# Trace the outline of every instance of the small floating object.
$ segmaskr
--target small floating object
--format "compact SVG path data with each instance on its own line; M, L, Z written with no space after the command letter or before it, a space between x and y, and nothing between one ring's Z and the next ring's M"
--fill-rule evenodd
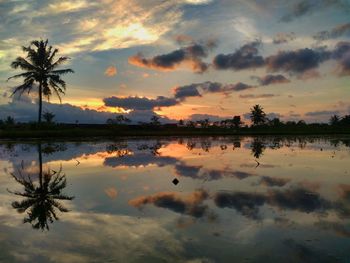
M176 178L172 180L172 183L175 185L177 185L179 182L180 181Z

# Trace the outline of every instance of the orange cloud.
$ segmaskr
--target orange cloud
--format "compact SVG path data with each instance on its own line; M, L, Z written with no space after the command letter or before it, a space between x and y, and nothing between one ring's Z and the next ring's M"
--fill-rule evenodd
M104 191L109 198L114 199L116 198L118 194L117 190L113 187L111 187L104 190Z
M111 66L109 67L105 70L104 75L109 76L107 77L112 77L116 75L117 75L117 68L115 66Z

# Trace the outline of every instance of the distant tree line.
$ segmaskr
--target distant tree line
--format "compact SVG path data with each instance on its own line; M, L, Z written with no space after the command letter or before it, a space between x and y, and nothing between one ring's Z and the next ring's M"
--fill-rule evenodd
M257 104L250 109L250 117L251 125L246 124L242 121L241 116L237 115L230 118L217 121L211 121L207 118L195 121L193 120L184 121L179 119L178 123L168 124L162 124L160 116L153 115L148 122L138 122L137 124L141 126L145 126L158 127L162 126L169 127L203 128L222 128L227 129L254 128L265 128L272 127L276 128L281 127L302 127L328 125L323 123L317 123L307 124L304 120L294 121L282 121L277 117L269 119L261 106ZM350 115L346 115L342 117L337 115L332 115L329 120L329 126L336 127L350 127ZM117 115L116 117L107 119L106 124L111 125L132 125L132 120L122 115ZM55 114L47 111L43 113L42 117L44 120L46 125L53 125L54 123ZM14 118L9 116L3 120L0 120L0 126L4 126L6 127L13 126L17 123Z

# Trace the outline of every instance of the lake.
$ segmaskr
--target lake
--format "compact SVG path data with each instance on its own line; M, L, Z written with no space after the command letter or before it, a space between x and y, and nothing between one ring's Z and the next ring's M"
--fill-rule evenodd
M144 139L130 138L111 141L63 142L0 142L0 262L198 262L350 262L350 137L261 137L214 137L154 138Z

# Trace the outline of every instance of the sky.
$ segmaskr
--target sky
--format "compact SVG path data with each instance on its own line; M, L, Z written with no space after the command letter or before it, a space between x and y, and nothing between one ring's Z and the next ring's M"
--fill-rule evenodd
M156 113L165 121L206 119L219 120L239 115L248 119L250 107L260 103L270 118L277 117L285 121L302 119L308 122L327 122L331 115L336 114L342 116L350 113L350 0L190 0L123 0L77 1L39 0L0 0L0 119L10 115L19 121L34 121L37 115L36 94L10 97L12 89L21 83L20 79L7 81L8 77L20 73L10 67L10 63L18 56L25 56L20 46L28 46L34 39L48 39L49 43L60 50L59 54L72 58L63 68L72 68L76 73L63 76L67 83L67 89L61 104L55 97L44 103L44 111L52 111L58 122L105 123L107 118L113 118L116 113L121 113L136 122L147 121Z

